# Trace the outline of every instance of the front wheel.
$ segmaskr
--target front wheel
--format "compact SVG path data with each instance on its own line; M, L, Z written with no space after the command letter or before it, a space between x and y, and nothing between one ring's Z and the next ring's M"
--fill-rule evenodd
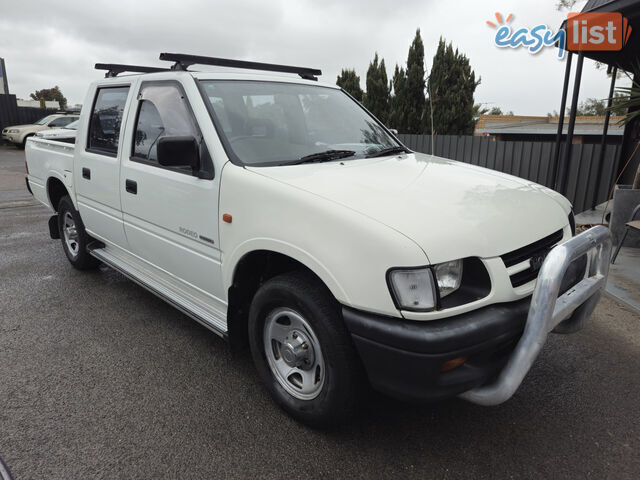
M97 259L89 254L86 247L91 238L86 232L81 218L79 213L75 208L69 196L64 196L60 201L58 205L58 224L60 237L64 251L69 261L75 269L86 270L96 268L100 263Z
M362 382L362 367L342 318L340 306L321 282L310 274L302 272L295 272L274 277L260 287L253 300L249 316L249 338L252 355L260 377L278 404L296 419L311 426L322 427L334 425L348 418L354 411Z

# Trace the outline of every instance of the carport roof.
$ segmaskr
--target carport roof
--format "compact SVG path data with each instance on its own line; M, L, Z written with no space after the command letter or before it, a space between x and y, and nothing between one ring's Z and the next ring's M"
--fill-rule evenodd
M633 71L634 67L638 67L638 57L640 53L640 0L589 0L581 12L619 12L628 19L633 30L627 44L619 51L584 51L584 56L608 65L618 66L618 68L628 71ZM561 29L566 30L566 21L562 24Z

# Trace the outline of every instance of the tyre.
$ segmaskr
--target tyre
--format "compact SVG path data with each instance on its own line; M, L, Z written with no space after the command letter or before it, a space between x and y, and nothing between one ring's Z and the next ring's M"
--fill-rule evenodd
M298 421L314 427L326 427L333 426L349 418L358 402L364 376L361 364L342 318L340 306L323 283L309 273L295 272L274 277L263 284L254 296L249 313L249 340L252 356L260 377L277 403Z
M58 205L58 227L63 248L68 259L74 268L81 270L86 270L96 268L100 263L97 259L88 253L86 248L91 238L86 232L79 213L75 208L69 196L64 196L60 201Z
M26 148L26 143L28 138L29 138L34 135L28 135L23 139L22 143L16 144L17 148L23 150Z

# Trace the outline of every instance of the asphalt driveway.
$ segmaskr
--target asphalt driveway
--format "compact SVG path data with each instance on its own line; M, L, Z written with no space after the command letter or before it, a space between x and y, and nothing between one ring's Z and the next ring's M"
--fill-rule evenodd
M262 389L247 352L231 353L224 341L119 274L104 267L88 274L71 269L58 242L48 238L46 209L33 203L25 192L23 152L0 147L0 453L18 479L155 478L387 478L395 476L423 478L591 478L633 479L640 477L640 317L604 298L586 330L571 336L553 335L516 396L504 405L487 409L458 400L427 406L406 405L373 393L352 422L333 432L314 431L296 423L276 407Z

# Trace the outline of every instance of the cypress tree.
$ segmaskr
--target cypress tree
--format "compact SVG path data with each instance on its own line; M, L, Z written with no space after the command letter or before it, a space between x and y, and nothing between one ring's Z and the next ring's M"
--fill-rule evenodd
M396 64L390 87L392 89L393 93L390 98L390 108L388 122L388 126L397 130L401 133L407 133L406 100L406 74L403 68Z
M433 106L434 127L437 134L460 135L472 135L474 130L474 93L481 80L475 80L475 74L471 68L468 58L457 50L454 51L452 44L446 44L445 40L441 38L433 62L428 83L428 88Z
M367 71L366 84L366 92L364 96L364 106L385 125L389 118L389 102L390 88L388 84L386 69L384 59L378 60L378 55L376 52L373 61L371 62Z
M363 98L363 91L360 86L360 77L356 74L355 69L342 69L341 74L337 76L336 84L342 88L350 94L359 101L362 102Z
M424 133L426 124L425 119L426 103L425 90L424 48L419 29L418 28L408 54L406 76L406 82L404 90L406 97L405 103L406 113L406 133L419 134Z

